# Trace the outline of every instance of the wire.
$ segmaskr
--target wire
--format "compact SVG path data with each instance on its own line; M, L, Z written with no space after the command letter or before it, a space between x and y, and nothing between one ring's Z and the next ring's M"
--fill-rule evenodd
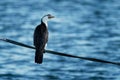
M56 55L64 56L68 57L77 58L81 59L86 60L97 62L106 63L118 65L120 65L120 63L118 62L107 61L105 60L93 58L88 57L84 57L72 55L71 54L58 52L49 50L45 50L45 52ZM35 49L35 47L24 44L20 42L15 41L10 39L4 38L0 38L0 40L5 42L12 43L12 44L24 47L32 49Z

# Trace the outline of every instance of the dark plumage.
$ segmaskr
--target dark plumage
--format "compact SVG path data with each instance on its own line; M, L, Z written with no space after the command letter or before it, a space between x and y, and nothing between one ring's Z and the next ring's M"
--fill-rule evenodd
M48 30L46 26L42 21L41 24L36 27L34 34L34 44L36 48L35 57L35 62L38 63L42 63L43 58L43 54L45 46L48 40Z
M45 51L45 46L48 40L48 34L47 23L46 23L49 18L53 18L53 16L52 16L49 14L45 16L41 19L41 24L37 26L34 32L34 45L36 49L35 56L35 63L41 64L43 60L43 54ZM45 22L44 23L44 21L45 21Z

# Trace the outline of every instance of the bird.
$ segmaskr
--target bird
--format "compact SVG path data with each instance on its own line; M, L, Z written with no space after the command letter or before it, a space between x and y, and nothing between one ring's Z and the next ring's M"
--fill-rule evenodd
M35 47L35 63L40 64L42 64L43 60L43 53L45 53L45 48L48 41L48 34L49 34L48 30L48 26L47 22L51 19L55 17L54 16L50 14L46 14L48 15L44 15L41 19L41 24L37 25L37 26L34 31L33 42L33 43Z

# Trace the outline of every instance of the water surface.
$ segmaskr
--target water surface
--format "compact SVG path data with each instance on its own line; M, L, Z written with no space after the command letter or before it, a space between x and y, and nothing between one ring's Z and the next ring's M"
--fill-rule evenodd
M119 47L120 47L120 10L120 0L0 0L0 37L3 37L11 39L31 45L33 45L33 33L36 26L40 24L40 20L42 16L49 13L54 15L57 17L50 21L48 25L49 25L49 40L47 48L48 49L56 51L63 52L80 56L87 57L92 57L107 60L113 61L120 62L120 57L119 55L120 51ZM34 64L34 50L29 49L17 46L3 42L0 42L0 80L120 80L120 67L115 65L99 63L77 59L70 58L66 57L58 56L46 53L44 56L44 61L42 65Z

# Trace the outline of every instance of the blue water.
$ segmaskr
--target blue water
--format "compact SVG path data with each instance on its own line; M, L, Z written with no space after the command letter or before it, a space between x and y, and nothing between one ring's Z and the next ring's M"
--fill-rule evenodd
M86 57L90 57L97 58L105 60L120 62L120 5L120 0L0 0L0 37L3 37L25 43L29 45L33 45L33 33L36 26L40 24L40 20L42 16L49 13L55 16L56 18L50 21L48 25L49 31L49 39L47 49L76 55ZM44 56L44 60L43 64L39 65L34 63L34 50L21 47L0 41L0 80L120 80L120 66L109 64L100 63L89 61L59 56L46 53Z

